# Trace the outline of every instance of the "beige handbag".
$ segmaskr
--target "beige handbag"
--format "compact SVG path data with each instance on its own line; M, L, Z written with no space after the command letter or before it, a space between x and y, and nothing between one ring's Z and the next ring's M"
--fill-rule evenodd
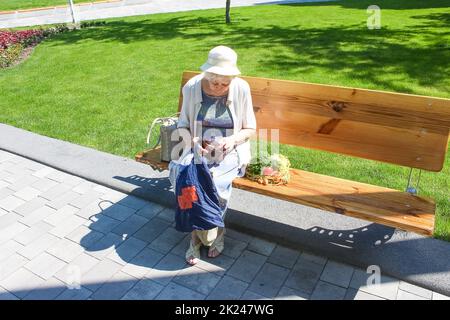
M171 141L171 137L173 130L174 132L177 128L179 112L169 117L156 118L149 127L149 131L147 137L147 144L150 144L152 134L153 130L156 125L160 125L159 135L158 139L156 143L152 148L153 149L160 145L161 145L161 150L160 157L161 161L170 162L171 160L171 153L174 146L180 142L178 141Z

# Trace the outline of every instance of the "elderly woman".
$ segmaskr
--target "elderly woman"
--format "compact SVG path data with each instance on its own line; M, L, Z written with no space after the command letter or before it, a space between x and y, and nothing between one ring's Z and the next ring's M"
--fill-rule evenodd
M244 176L246 165L250 162L251 156L249 139L256 131L256 122L253 110L250 88L246 81L237 77L241 73L237 67L237 54L231 48L224 46L217 46L210 51L206 63L201 66L203 73L190 79L182 89L183 97L183 102L178 124L178 128L187 128L192 138L192 148L194 152L201 155L207 159L208 166L218 193L223 218L226 212L228 201L230 197L233 178ZM186 261L192 265L197 263L200 258L200 248L202 244L209 247L208 257L216 257L223 251L225 228L216 228L211 230L202 231L198 230L192 232L189 248L186 253Z

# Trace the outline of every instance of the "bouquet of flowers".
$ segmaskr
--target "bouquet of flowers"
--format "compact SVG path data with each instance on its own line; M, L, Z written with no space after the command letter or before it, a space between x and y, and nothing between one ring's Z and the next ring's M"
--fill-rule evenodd
M288 158L280 154L272 154L274 155L261 157L256 159L254 163L249 164L246 170L246 177L249 179L265 185L271 184L272 185L282 185L287 184L290 178L289 170L290 168L290 162Z

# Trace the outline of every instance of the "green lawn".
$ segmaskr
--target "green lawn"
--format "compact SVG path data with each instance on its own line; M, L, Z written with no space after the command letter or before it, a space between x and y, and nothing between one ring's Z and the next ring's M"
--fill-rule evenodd
M0 11L5 11L23 9L36 8L45 7L49 7L63 5L67 5L69 1L65 0L0 0ZM90 2L101 1L99 0L73 0L74 4L86 2Z
M450 98L450 24L449 1L428 0L377 1L382 10L382 30L368 30L366 26L367 8L373 1L359 0L314 4L258 6L232 9L233 23L228 26L223 23L224 10L209 10L192 12L143 16L109 20L106 25L61 34L40 44L29 60L14 68L0 71L0 121L41 134L131 158L144 147L148 123L156 117L172 114L177 109L180 81L183 70L197 70L206 58L209 49L219 44L230 45L238 52L241 71L246 75L288 79ZM344 178L404 190L408 172L406 168L327 153L285 146L282 151L289 156L295 167ZM441 173L423 172L420 193L435 198L438 204L435 237L450 240L450 161L447 157L444 169Z

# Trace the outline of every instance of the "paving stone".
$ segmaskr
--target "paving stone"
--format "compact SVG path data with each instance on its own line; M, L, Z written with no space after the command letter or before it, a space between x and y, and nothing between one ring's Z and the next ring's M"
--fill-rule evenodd
M269 300L269 298L263 296L248 290L246 290L243 295L242 294L241 300Z
M191 239L191 234L189 233L185 233L183 239L169 252L171 253L178 256L183 257L185 257L185 254L188 248L190 239Z
M289 274L289 269L268 263L263 265L260 271L256 276L249 288L253 292L260 294L266 297L273 298L276 296L286 279Z
M58 224L52 229L51 228L50 233L59 237L65 237L71 233L86 222L86 220L78 216L74 215L73 215L62 222Z
M83 252L83 248L78 244L71 241L72 240L64 239L60 239L53 245L47 249L47 252L63 261L64 261L68 263L75 259L77 257Z
M62 282L55 278L50 278L36 288L31 290L24 298L24 300L50 300L54 299L63 292L66 288Z
M23 248L24 246L17 242L13 240L9 240L0 245L0 263L4 260L8 258L15 253Z
M36 197L30 201L28 201L14 209L14 213L15 212L24 217L36 210L43 207L48 201L45 199L40 197Z
M43 284L45 280L36 275L32 272L22 267L5 279L3 279L0 283L1 286L18 297L22 299L34 288L38 287Z
M227 233L225 233L228 237L233 239L236 240L248 243L250 243L253 238L252 236L238 231L233 229L227 228L225 229Z
M207 250L203 250L205 251L201 251L201 259L196 265L196 266L209 272L216 273L218 275L223 276L231 267L236 260L222 254L214 258L207 257ZM184 259L185 254L181 255Z
M39 255L32 260L23 266L42 278L46 280L50 278L67 264L65 262L45 252Z
M182 286L175 283L169 283L155 299L158 300L201 300L205 299L205 295L201 294L190 289Z
M101 193L92 191L86 194L83 194L72 200L68 202L71 205L80 209L81 209L87 206L92 203L96 203L101 195Z
M127 274L122 272L118 272L107 282L102 285L91 297L92 300L118 300L124 296L131 288L137 284L139 280Z
M213 290L207 297L208 300L239 300L244 293L248 286L248 283L234 278L229 276L224 276Z
M32 173L32 175L37 177L39 178L43 178L50 174L51 173L57 171L53 168L49 167L45 167Z
M131 236L147 223L148 223L148 219L138 215L134 214L135 215L132 215L124 221L122 222L113 229L112 232L119 235L120 236L124 235Z
M83 179L79 177L71 175L61 171L55 170L46 175L46 178L59 182L72 187L75 186L83 181Z
M297 261L292 270L286 281L285 286L294 289L302 291L306 293L311 294L315 287L317 282L318 282L324 266L322 264L318 264L309 260L302 259L301 256Z
M0 286L0 301L13 300L18 300L20 299L13 294L8 291Z
M20 164L17 164L10 166L7 168L5 170L15 175L20 175L24 176L27 175L31 175L35 171L25 167L24 165L19 163Z
M98 200L94 202L79 210L76 214L81 217L86 219L90 219L94 217L95 217L97 218L107 216L101 213L107 209L114 204L110 202L104 200L98 199Z
M148 201L142 199L135 196L129 195L128 196L120 200L120 205L128 207L136 210L140 210L141 209L148 204Z
M110 189L102 185L96 184L94 184L93 190L101 193L102 195L105 194L110 191Z
M168 227L154 240L149 244L149 247L155 250L159 251L163 253L167 253L171 250L184 238L185 234L178 231L171 227Z
M42 221L37 223L31 227L18 234L14 239L14 240L23 245L27 245L29 244L49 231L52 227L51 225Z
M80 194L77 193L70 190L69 191L61 195L50 201L47 205L57 210L63 207L72 202L75 202L80 196L81 198Z
M78 244L85 249L90 247L95 243L105 236L106 235L102 233L97 231L92 230L86 226L82 225L83 226L80 226L68 235L67 234L66 238Z
M167 221L157 218L153 218L133 235L135 237L146 242L150 243L166 230L170 225Z
M125 240L117 235L110 233L105 236L90 246L86 248L86 253L98 259L103 259L118 248Z
M174 222L175 216L175 210L171 208L166 208L159 213L158 213L157 217L166 221L170 223Z
M7 187L10 189L15 191L19 191L25 187L29 186L39 180L40 179L29 174L33 172L29 172L20 175L16 175L15 180Z
M259 271L266 261L267 257L250 251L245 250L242 254L236 261L227 273L227 275L232 276L240 280L250 283L255 277Z
M88 289L93 292L99 289L101 285L110 280L122 267L121 265L115 262L108 259L104 259L106 260L101 261L83 275L82 280L82 286Z
M71 190L71 186L69 185L59 183L57 184L41 194L39 196L48 200L51 201L57 198L62 195Z
M0 201L15 193L15 191L6 187L0 189Z
M275 298L277 300L308 300L310 297L310 295L306 293L299 290L292 289L284 286L280 290L278 294Z
M95 215L97 216L93 217L86 221L84 225L88 227L92 230L94 230L105 234L109 233L122 222L104 215Z
M28 214L22 218L19 219L19 221L26 225L31 226L43 220L50 215L55 214L56 210L45 205L44 206L37 209Z
M141 278L145 276L149 272L151 267L155 266L164 256L163 254L154 250L149 248L146 248L141 251L128 263L123 267L122 271L133 276L137 278Z
M17 251L19 252L18 253L23 256L30 260L34 258L43 252L48 248L52 246L55 242L59 240L59 238L55 236L48 233L46 233L41 236L31 243Z
M167 285L181 270L187 267L185 260L177 256L169 254L162 259L153 267L147 272L146 277L147 278L157 282L163 285Z
M427 299L421 296L416 295L409 292L404 291L399 289L398 292L397 296L397 300L429 300L431 299Z
M0 244L2 244L12 239L17 234L22 232L28 228L27 226L19 222L15 222L10 225L2 229L0 233Z
M109 191L101 196L101 199L110 201L114 203L120 202L120 201L128 196L127 194L111 189Z
M108 256L108 258L122 265L125 265L129 262L141 251L146 247L147 243L143 241L136 238L130 237L125 240L117 249L111 252Z
M25 201L21 199L14 196L15 195L11 195L1 200L0 201L0 208L2 208L8 211L12 211L25 203Z
M94 183L90 181L86 180L82 180L82 181L72 188L72 191L85 195L91 193L91 192L95 192L97 193L100 191L94 189L97 185ZM101 193L103 194L104 193L100 192Z
M432 300L450 300L450 297L437 293L438 292L433 292Z
M220 281L221 277L213 273L208 272L202 269L195 266L191 266L193 267L186 268L180 271L174 278L172 282L179 284L187 288L191 288L191 289L200 293L206 296L211 292L218 283Z
M348 265L329 260L326 265L322 274L320 278L323 281L336 285L346 288L349 286L353 274L354 268Z
M359 269L355 269L350 285L350 287L354 289L363 291L367 293L391 300L395 300L397 298L397 294L399 286L399 281L396 279L387 276L381 275L379 284L373 283L369 277L374 276L372 273L367 273L363 270Z
M59 184L59 183L53 180L48 179L44 178L42 178L31 184L31 188L32 187L40 191L43 193L47 191L53 187Z
M66 205L59 209L57 211L43 219L43 221L52 225L55 226L59 225L68 219L75 215L75 214L79 209L74 207L70 205Z
M224 236L224 249L221 254L224 254L232 258L236 258L239 257L246 248L248 244L245 242L233 239L228 237L229 236Z
M58 272L54 276L68 286L72 288L81 286L84 275L96 265L101 261L85 253L81 253L81 254L65 266Z
M283 246L277 245L276 247L271 254L268 259L268 262L284 267L288 268L292 268L297 260L298 257L300 253L299 251L288 248Z
M20 217L16 214L6 213L8 214L0 216L0 230L1 230L10 226L17 222L19 218Z
M303 260L307 260L320 265L325 266L326 263L328 259L325 257L319 256L305 251L301 253L300 258Z
M155 298L165 287L149 279L142 279L130 290L120 299L125 300L151 300Z
M346 289L326 282L320 281L319 281L311 296L311 300L343 300L345 296L346 292Z
M147 204L136 212L139 215L144 217L148 219L151 219L156 216L163 210L166 208L162 206L154 203L147 203Z
M254 237L250 242L248 245L247 250L249 250L266 256L270 256L270 255L275 248L276 244L276 243L265 240L260 238Z
M13 253L12 255L0 262L0 280L2 280L6 278L24 265L30 261L17 253Z
M106 216L105 215L120 221L124 221L125 220L136 212L136 210L119 204L115 204L111 206L110 206L102 212L102 216Z
M69 288L64 291L57 298L56 296L56 300L86 300L92 295L91 291L83 287L79 288L81 289L71 289Z
M401 281L399 287L399 289L422 297L430 300L431 298L432 300L432 291L403 281Z
M385 300L385 299L365 292L360 290L356 290L351 288L348 288L344 299L347 300Z
M14 194L14 196L26 201L29 201L37 197L42 192L36 189L29 186L25 187L26 188L21 189Z

